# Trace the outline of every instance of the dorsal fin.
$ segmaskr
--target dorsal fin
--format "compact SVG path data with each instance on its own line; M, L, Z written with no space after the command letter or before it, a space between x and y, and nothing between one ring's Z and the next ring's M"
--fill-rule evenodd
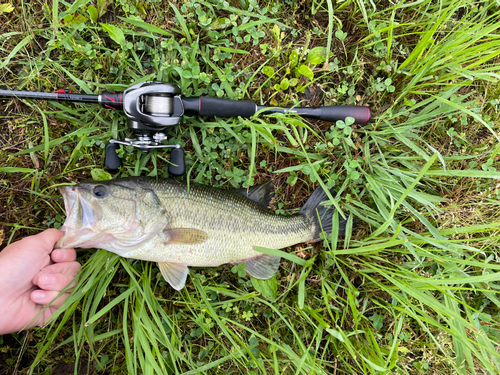
M249 188L235 189L230 190L230 191L244 196L248 198L256 203L263 208L266 209L268 208L270 202L274 195L274 186L271 180L263 184L254 186Z

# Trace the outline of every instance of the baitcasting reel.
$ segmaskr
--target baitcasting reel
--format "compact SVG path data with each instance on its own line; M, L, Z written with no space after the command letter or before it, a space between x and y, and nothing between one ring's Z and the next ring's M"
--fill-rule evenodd
M180 145L166 145L161 143L168 138L165 134L169 127L178 125L184 114L204 116L232 117L237 116L248 118L260 111L265 114L278 113L286 113L295 114L305 118L309 118L332 122L343 120L347 117L353 117L356 124L365 124L371 119L371 112L369 108L361 106L337 106L285 108L281 107L259 106L253 101L245 100L233 100L208 97L196 97L186 98L181 96L181 91L179 86L168 83L150 81L133 85L122 92L104 92L99 95L73 94L68 90L59 90L53 93L0 90L0 97L7 98L15 97L22 99L50 100L70 102L99 103L106 108L117 110L122 110L127 118L127 124L134 134L136 138L127 138L123 141L111 139L106 147L105 166L111 170L117 170L121 165L121 161L116 152L120 144L136 147L145 152L152 149L167 148L172 148L169 169L170 175L179 176L185 173L184 152Z

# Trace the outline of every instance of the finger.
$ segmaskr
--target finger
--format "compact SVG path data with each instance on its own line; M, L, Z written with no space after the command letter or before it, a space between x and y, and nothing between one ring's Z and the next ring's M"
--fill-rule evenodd
M66 262L56 263L47 266L41 269L35 276L32 281L32 284L39 285L39 279L42 275L46 275L63 274L68 276L72 279L77 275L78 271L81 266L79 262L74 261L72 262Z
M37 304L44 305L48 305L52 301L51 307L59 308L66 301L70 294L69 293L65 293L60 296L54 301L53 300L61 293L58 291L52 291L36 290L31 293L31 300Z
M66 288L70 288L74 287L77 283L76 275L62 274L41 274L38 278L37 283L38 287L45 291L61 291Z
M51 257L52 261L57 263L60 262L71 262L76 260L77 256L75 249L56 249L51 253Z
M75 261L70 261L72 262L61 262L52 264L45 267L40 271L40 274L49 273L54 274L58 273L67 274L75 276L77 274L78 270L81 266L79 262Z
M56 243L64 234L63 232L56 229L48 229L36 235L30 236L23 239L19 242L23 242L23 245L31 247L43 249L45 251L49 254L51 253Z

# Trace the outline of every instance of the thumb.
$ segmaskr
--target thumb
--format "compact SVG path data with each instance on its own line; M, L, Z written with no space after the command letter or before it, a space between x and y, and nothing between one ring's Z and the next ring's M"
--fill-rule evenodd
M47 252L47 254L50 254L54 248L54 246L57 242L64 234L63 232L57 229L48 229L40 233L32 236L30 236L25 238L20 241L24 246L40 248Z

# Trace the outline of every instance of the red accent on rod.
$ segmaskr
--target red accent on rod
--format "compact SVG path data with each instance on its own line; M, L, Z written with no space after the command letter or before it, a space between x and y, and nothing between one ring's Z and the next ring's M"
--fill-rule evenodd
M199 112L198 113L202 112L201 111L201 97L199 97Z
M364 124L368 123L369 119L370 121L371 115L371 110L367 107L363 107L361 108L365 108L365 113L366 111L368 112L364 115L368 117L365 118L367 119L363 121Z
M115 102L115 99L113 98L111 98L106 95L105 94L105 98L109 99L110 101Z

